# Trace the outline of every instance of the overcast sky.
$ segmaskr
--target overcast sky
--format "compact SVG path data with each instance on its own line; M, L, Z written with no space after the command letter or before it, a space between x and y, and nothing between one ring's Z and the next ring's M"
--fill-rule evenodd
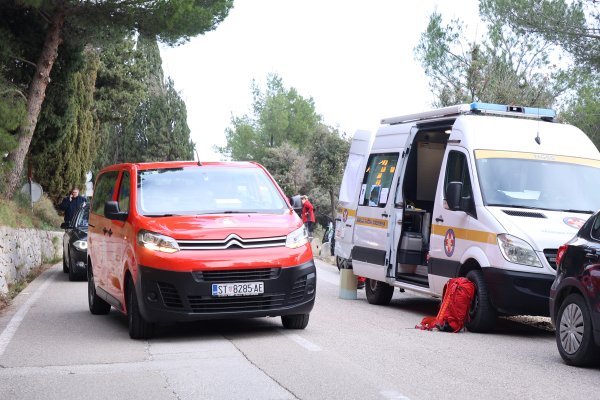
M479 30L478 0L426 0L414 1L392 0L235 0L228 17L215 30L178 47L161 49L165 73L172 78L187 106L189 128L201 159L205 161L221 159L212 146L225 144L224 130L230 125L231 115L249 114L252 105L251 84L253 78L264 88L267 74L275 73L282 77L285 87L295 87L304 98L314 98L317 112L323 116L325 123L337 127L351 135L358 129L375 129L381 118L431 109L432 98L421 66L414 58L413 50L426 27L429 15L437 8L448 22L453 16L463 19L472 35Z

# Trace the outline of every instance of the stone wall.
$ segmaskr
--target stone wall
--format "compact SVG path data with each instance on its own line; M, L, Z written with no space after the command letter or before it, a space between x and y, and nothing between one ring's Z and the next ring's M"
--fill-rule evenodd
M25 277L31 269L39 266L45 263L62 258L62 240L63 232L45 231L30 229L17 229L0 226L0 294L4 294L8 293L8 285Z

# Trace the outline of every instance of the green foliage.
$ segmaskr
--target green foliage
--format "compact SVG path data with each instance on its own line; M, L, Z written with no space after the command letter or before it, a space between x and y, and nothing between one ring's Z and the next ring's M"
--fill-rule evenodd
M321 122L321 116L316 113L314 102L312 98L305 99L294 88L286 89L280 76L270 74L267 78L267 90L263 91L254 80L252 84L253 100L253 114L240 117L233 116L231 120L232 127L226 130L227 145L217 150L222 154L236 160L253 160L262 163L265 158L269 156L267 149L279 147L286 142L306 152L311 146L313 136L318 126Z
M600 77L596 74L592 74L577 91L577 95L570 98L567 104L565 111L559 115L565 122L576 126L585 132L595 144L597 148L600 148Z
M453 20L447 25L443 25L441 13L432 14L427 28L415 49L415 56L421 63L430 79L430 85L436 97L436 106L444 106L475 101L548 107L571 83L569 70L559 68L550 62L551 46L533 35L525 34L518 35L504 23L502 18L496 14L493 2L482 0L480 4L480 12L483 19L487 24L487 36L481 39L480 43L470 42L464 37L464 26L460 20Z
M551 43L557 44L574 56L577 64L588 66L600 72L600 14L597 0L580 0L576 1L554 0L487 0L482 2L500 18L503 24L509 26L518 34L535 34Z
M86 173L91 169L96 153L96 147L98 126L94 111L93 95L99 63L98 53L89 48L82 53L79 48L71 48L65 47L54 68L56 84L49 87L44 108L30 147L30 160L34 176L51 198L58 202L73 186L84 187Z
M282 79L276 75L268 75L266 90L262 90L253 80L252 88L253 98L252 115L232 116L231 125L226 131L227 145L217 150L222 154L236 160L254 160L264 165L274 177L287 195L308 194L319 216L332 215L350 144L337 130L322 124L321 117L316 111L313 99L302 97L294 88L286 89Z
M185 104L175 89L173 81L169 78L165 83L159 49L156 40L138 35L137 40L126 40L109 47L107 52L102 55L102 64L98 74L96 100L102 135L102 143L95 162L96 170L106 165L123 162L165 161L193 159L193 144L190 139L190 132L187 122L187 113Z
M34 204L33 210L28 196L18 191L14 197L13 201L4 200L0 199L0 226L6 226L14 228L33 228L45 230L57 230L62 222L62 218L57 213L53 206L53 202L44 195L41 200Z

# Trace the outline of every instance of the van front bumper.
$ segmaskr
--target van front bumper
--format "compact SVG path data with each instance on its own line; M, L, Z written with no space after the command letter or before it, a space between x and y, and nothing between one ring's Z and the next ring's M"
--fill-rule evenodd
M549 302L550 288L555 278L554 275L513 271L491 267L482 269L492 305L501 313L509 315L524 315L549 316Z
M176 272L139 265L136 286L136 292L141 313L148 322L171 322L229 318L277 316L309 313L313 308L316 290L316 270L314 260L294 267L251 269L235 269L211 271ZM264 282L264 294L249 296L217 297L212 295L212 284L221 283L237 283L240 282Z

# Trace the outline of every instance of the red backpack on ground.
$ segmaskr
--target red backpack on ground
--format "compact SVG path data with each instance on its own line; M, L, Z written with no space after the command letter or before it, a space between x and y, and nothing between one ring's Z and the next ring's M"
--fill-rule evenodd
M420 324L415 327L424 330L431 330L435 328L444 331L458 332L463 329L465 322L467 322L469 317L469 308L474 297L476 288L474 283L465 277L451 278L444 286L444 293L440 309L436 317L425 317Z

